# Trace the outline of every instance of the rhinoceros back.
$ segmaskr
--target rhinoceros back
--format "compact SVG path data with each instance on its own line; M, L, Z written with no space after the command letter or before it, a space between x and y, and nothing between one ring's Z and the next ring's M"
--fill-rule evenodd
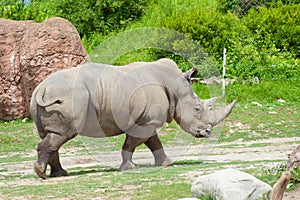
M143 125L147 125L152 123L159 126L165 122L166 116L169 109L169 102L164 90L163 78L157 78L162 76L163 66L156 63L137 63L122 67L117 67L99 64L88 63L78 67L58 72L53 74L44 80L36 89L32 97L32 114L40 133L52 131L62 134L72 134L75 132L85 136L96 137L112 136L120 134L138 124ZM151 119L149 112L154 104L161 106L159 114L155 114L155 118L159 115L158 119Z

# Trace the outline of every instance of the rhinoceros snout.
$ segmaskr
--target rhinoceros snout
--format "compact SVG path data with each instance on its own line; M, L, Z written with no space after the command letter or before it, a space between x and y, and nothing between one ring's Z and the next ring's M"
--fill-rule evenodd
M197 130L195 135L193 136L196 138L198 138L209 137L211 133L211 130L209 129L205 130Z
M210 135L211 134L211 130L209 129L206 130L206 135Z

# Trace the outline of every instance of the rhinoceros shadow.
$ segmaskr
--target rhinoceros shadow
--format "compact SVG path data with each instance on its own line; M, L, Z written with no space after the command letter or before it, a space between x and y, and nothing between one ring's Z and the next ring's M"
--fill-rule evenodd
M76 171L70 171L68 175L71 176L77 176L81 175L94 173L105 172L110 172L121 171L117 168L100 168L98 169L84 169Z
M128 172L133 172L142 169L148 169L159 170L162 168L176 166L187 166L200 165L207 164L207 163L201 160L180 160L182 161L177 161L173 162L170 166L162 166L158 167L153 165L154 164L139 164L137 168L135 169L128 170ZM118 168L108 167L102 167L104 168L88 169L82 169L75 171L71 171L69 172L69 176L77 176L87 174L97 173L104 172L117 172L117 171L121 172L122 171Z

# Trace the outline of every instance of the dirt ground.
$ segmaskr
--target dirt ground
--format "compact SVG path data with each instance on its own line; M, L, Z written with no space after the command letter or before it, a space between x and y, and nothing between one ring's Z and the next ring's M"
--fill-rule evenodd
M235 141L233 142L219 143L213 140L200 145L185 147L166 147L165 149L167 154L171 157L173 161L188 160L202 160L209 163L216 162L223 163L236 161L245 163L249 162L248 168L255 168L272 167L287 160L287 155L293 151L300 143L300 137L293 137L291 138L279 138L253 141L249 142ZM120 151L114 151L103 154L104 153L97 155L81 155L77 152L82 152L80 148L62 148L61 161L64 168L69 169L77 167L86 167L100 165L115 167L119 166L121 159ZM32 169L32 161L25 161L17 163L0 163L0 175L19 174L25 175L34 173ZM140 150L134 154L134 161L139 164L153 164L153 158L151 154L148 150ZM38 181L35 179L20 179L22 180L6 182L5 185L24 185L43 184L42 180ZM295 190L284 194L284 200L300 200L300 186ZM193 172L188 174L192 181L201 175L201 171L197 174ZM22 156L26 157L31 157L37 153L33 151ZM62 179L49 179L48 182L53 182L53 184ZM232 164L228 167L237 168L240 166ZM63 179L71 179L75 177L69 176L71 177L63 177ZM0 183L0 187L4 183Z

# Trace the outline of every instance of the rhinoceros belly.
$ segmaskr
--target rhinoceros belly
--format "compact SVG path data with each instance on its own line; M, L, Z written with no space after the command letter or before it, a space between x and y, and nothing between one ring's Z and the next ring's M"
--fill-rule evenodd
M112 117L111 114L103 112L100 114L97 113L95 109L88 109L88 112L86 116L86 120L85 120L82 128L78 131L80 135L85 136L98 138L101 137L109 137L118 135L124 132L117 126Z

